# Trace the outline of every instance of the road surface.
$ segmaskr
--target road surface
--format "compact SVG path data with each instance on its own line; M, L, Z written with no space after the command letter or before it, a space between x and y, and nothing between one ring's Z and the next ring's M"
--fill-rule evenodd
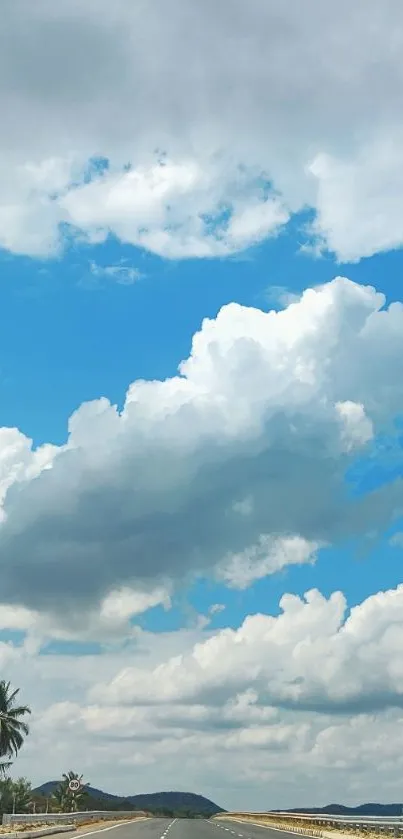
M207 822L207 826L211 828L214 826L218 836L213 834L213 837L197 837L197 839L242 839L271 839L296 839L296 833L261 826L246 822L236 822L238 821L220 819L216 822ZM176 837L169 837L169 839L176 839Z
M89 837L93 839L296 839L295 834L257 826L244 822L243 823L221 819L217 821L212 821L200 819L163 819L153 818L99 828L90 829L84 833L80 831L56 835L54 839L85 839ZM108 835L103 837L103 832Z

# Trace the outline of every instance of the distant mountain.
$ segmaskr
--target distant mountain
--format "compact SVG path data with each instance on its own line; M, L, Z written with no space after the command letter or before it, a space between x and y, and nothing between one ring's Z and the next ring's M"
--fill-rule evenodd
M285 811L290 813L334 815L347 816L380 816L389 817L403 815L403 804L390 804L368 803L354 807L350 807L339 804L332 804L319 808L312 807L310 808L297 808Z
M204 797L193 793L185 792L160 792L127 796L120 796L108 793L87 785L88 798L85 805L86 809L137 810L145 810L151 813L172 814L181 814L209 816L224 811L223 809ZM36 798L50 798L60 781L48 781L36 788L33 793Z
M206 815L210 815L225 811L214 803L202 796L193 793L185 792L177 792L171 791L131 796L127 798L133 803L136 808L151 811L158 809L189 810Z
M46 797L51 796L61 781L52 780L44 783L35 789L33 790L34 794ZM90 796L102 800L115 800L120 801L121 797L116 795L110 794L87 785L86 790Z

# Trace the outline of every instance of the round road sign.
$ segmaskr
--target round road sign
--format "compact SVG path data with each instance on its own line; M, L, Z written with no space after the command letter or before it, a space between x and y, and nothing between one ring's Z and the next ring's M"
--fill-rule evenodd
M69 783L69 789L74 792L79 790L81 785L79 780L77 779L71 779Z

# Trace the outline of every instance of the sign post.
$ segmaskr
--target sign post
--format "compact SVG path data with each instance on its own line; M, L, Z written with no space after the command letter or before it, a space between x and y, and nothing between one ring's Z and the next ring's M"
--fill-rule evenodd
M69 790L71 791L72 795L72 811L76 811L76 804L75 793L76 793L80 790L81 786L81 779L71 779L69 782Z

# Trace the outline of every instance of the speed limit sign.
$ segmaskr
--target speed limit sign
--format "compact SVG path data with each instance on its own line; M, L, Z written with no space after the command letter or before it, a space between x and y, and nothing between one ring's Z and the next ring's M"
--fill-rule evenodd
M69 790L73 792L75 792L79 790L81 786L80 781L77 779L71 779L69 783Z

